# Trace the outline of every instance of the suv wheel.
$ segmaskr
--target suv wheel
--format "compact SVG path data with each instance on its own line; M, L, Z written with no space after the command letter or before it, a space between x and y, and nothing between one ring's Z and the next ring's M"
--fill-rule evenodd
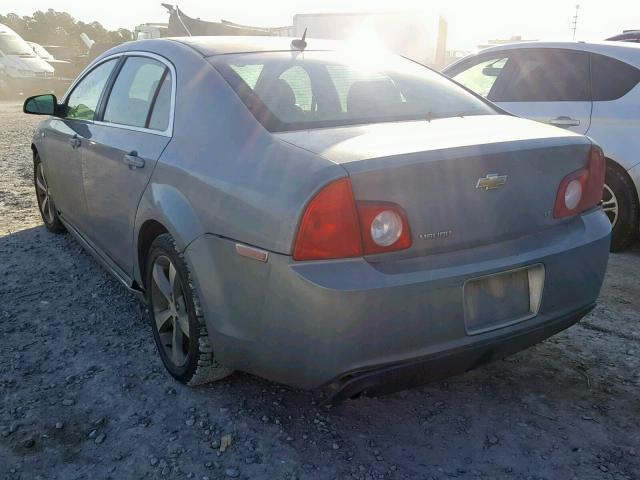
M603 209L609 218L612 224L612 229L611 252L621 251L630 245L636 237L639 228L640 212L634 186L624 171L618 166L608 162L606 169L605 186L603 196Z
M168 233L157 237L151 245L146 266L146 293L149 305L151 325L158 350L164 365L171 375L181 382L192 386L219 380L229 375L232 371L217 363L209 340L206 326L191 276L185 260L176 247L173 239Z

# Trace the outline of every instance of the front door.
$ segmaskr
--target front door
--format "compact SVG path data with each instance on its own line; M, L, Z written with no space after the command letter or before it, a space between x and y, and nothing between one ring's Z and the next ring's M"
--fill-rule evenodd
M117 61L113 59L99 65L88 73L76 85L66 101L67 113L64 119L53 117L44 133L47 157L43 159L45 167L45 174L49 183L57 209L61 212L63 218L78 226L86 214L83 185L83 176L81 160L81 153L84 139L90 138L89 125L94 117L102 93L109 77Z
M89 138L82 150L82 164L86 202L86 234L98 246L121 268L128 274L132 273L134 247L133 242L134 223L138 205L155 165L171 138L172 98L173 82L170 68L159 59L136 55L127 57L105 101L99 120L89 126Z

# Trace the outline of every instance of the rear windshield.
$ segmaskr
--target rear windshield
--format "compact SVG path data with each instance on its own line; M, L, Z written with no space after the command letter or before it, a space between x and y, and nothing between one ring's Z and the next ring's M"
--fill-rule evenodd
M361 124L492 114L496 113L489 105L440 75L420 65L400 57L389 55L363 58L362 55L336 52L307 51L303 52L276 52L222 55L210 58L212 63L240 97L257 119L272 132Z

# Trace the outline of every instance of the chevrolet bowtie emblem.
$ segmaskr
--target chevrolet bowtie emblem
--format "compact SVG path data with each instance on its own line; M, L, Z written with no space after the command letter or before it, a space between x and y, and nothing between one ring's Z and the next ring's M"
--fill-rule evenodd
M502 186L506 184L508 176L507 175L489 174L486 177L478 179L476 186L477 189L484 189L486 190L495 189Z

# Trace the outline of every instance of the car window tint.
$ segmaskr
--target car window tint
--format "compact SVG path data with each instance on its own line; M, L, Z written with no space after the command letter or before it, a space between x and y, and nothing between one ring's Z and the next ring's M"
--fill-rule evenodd
M256 85L264 66L265 65L259 64L241 64L237 65L231 65L232 68L235 72L249 87L253 89Z
M544 49L546 50L521 51L512 56L509 68L511 74L505 87L493 100L500 102L547 102L570 101L590 101L589 82L589 58L587 53L564 50Z
M164 131L169 127L171 105L172 87L172 79L171 75L168 71L163 81L154 104L148 128L156 130Z
M501 57L497 58L485 59L477 63L454 76L452 78L476 93L486 98L488 97L496 81L502 73L508 61L507 57Z
M67 103L67 118L87 120L93 120L102 93L109 77L118 59L113 59L99 65L87 74L76 86L68 98Z
M634 88L640 81L640 70L628 64L606 56L596 54L592 54L591 60L592 84L592 93L594 101L609 101L621 98Z
M301 66L295 66L284 71L279 78L287 82L294 94L295 98L295 104L304 111L309 112L312 108L312 101L313 95L311 81L308 73Z
M114 84L107 103L103 119L106 122L137 127L145 127L148 114L158 86L166 68L161 62L145 57L128 57Z

